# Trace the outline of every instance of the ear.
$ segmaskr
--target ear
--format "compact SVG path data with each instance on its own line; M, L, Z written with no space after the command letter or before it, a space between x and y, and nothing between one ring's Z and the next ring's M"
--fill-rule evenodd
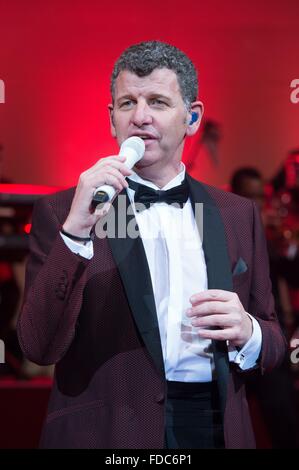
M108 107L109 113L110 125L110 129L112 137L116 138L116 132L114 123L113 110L114 112L113 105L114 104L109 104Z
M198 130L199 129L204 110L203 102L197 101L191 104L190 110L187 114L187 125L186 134L187 136L191 136L195 134ZM196 113L198 116L197 120L192 119L192 113Z

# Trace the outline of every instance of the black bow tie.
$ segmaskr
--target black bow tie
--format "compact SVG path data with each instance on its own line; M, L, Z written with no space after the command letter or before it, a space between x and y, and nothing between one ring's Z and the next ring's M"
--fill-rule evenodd
M156 190L144 185L137 183L133 181L128 178L127 181L131 189L135 190L134 200L135 204L139 202L138 212L146 208L149 208L151 204L158 202L165 202L168 204L178 203L181 208L188 199L189 195L189 187L185 178L181 185L172 188L168 190Z

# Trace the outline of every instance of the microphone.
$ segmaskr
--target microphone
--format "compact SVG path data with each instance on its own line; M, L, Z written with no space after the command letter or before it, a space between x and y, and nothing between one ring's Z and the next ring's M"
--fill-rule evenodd
M133 136L125 140L121 145L119 153L119 156L125 156L127 160L123 163L130 169L143 157L145 150L145 145L143 140L137 136ZM99 204L111 201L116 193L116 189L112 186L108 185L103 185L96 188L94 192L92 202L92 206L95 207Z

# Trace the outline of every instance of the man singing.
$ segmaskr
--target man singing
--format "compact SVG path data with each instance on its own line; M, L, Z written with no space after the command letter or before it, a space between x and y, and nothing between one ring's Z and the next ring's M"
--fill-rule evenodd
M40 364L55 364L55 378L41 441L42 448L252 448L255 444L246 398L244 382L248 371L261 374L279 364L285 353L285 342L276 319L269 277L266 247L258 211L251 201L196 181L187 174L181 161L185 138L198 132L204 106L197 100L198 90L197 75L193 64L185 54L174 46L157 41L148 41L129 47L115 63L111 81L112 102L109 107L112 134L120 146L128 137L137 136L145 142L144 157L130 171L123 156L108 156L80 175L77 187L40 199L34 209L31 237L31 252L27 269L25 298L18 326L21 347L28 358ZM135 223L138 237L111 235L96 237L96 227L105 214L102 209L92 210L94 190L105 183L118 191L109 211L117 209L121 196L125 201L125 212L114 211L117 223ZM195 216L197 206L202 207L202 225Z

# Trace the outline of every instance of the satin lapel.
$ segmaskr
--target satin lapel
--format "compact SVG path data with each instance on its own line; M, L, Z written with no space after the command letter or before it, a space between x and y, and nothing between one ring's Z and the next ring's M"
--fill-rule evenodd
M224 228L219 209L212 198L200 183L196 181L187 174L187 179L190 187L191 199L194 212L195 210L195 203L203 203L203 227L199 227L199 231L203 234L203 247L207 269L208 285L208 289L220 289L229 291L233 291L232 277ZM226 342L213 340L212 343L219 390L221 402L221 406L223 413L225 408L229 367L229 363ZM200 223L200 218L196 217L198 225Z
M115 237L108 235L107 239L111 249L113 257L120 274L131 310L137 327L146 347L159 371L164 377L164 365L156 309L153 292L150 273L142 241L139 235L137 223L131 210L128 216L128 208L130 204L126 191L123 191L113 204L116 216L115 219ZM126 227L136 227L135 233L136 237L132 238L126 235Z

